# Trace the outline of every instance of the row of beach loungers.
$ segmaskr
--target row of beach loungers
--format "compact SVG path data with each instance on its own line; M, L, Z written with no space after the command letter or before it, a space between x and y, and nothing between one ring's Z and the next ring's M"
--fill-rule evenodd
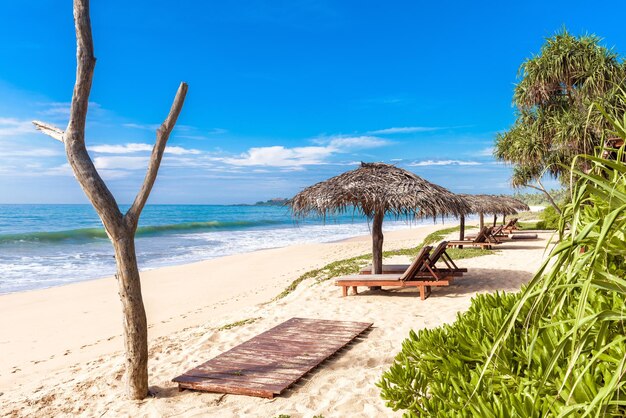
M343 296L348 296L348 289L352 288L354 294L358 294L358 286L377 287L387 286L392 287L415 287L419 289L420 299L425 300L431 293L431 288L437 286L449 286L455 277L462 277L468 270L457 266L454 261L446 251L447 248L469 246L490 249L508 239L536 239L538 234L517 234L509 236L516 228L517 218L507 224L496 227L483 227L476 236L470 237L466 240L443 241L436 247L424 246L411 264L401 264L383 265L381 274L372 274L372 266L362 269L358 274L343 276L336 279L335 284L341 287ZM443 263L443 266L437 267L437 263Z

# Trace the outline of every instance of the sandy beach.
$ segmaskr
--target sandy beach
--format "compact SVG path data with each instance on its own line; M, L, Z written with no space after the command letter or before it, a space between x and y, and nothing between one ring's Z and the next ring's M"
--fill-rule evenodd
M157 269L142 273L142 283L149 324L150 388L154 396L139 402L125 400L123 393L123 366L120 305L115 279L107 278L47 289L0 296L0 410L3 416L206 416L233 417L248 416L271 417L283 414L299 417L326 416L400 416L384 406L375 383L390 364L410 330L437 326L454 320L457 313L467 309L473 294L498 290L516 290L531 277L545 255L546 244L551 234L545 233L537 240L505 243L493 254L459 261L459 265L470 269L468 274L449 288L435 288L430 298L421 302L415 290L367 292L344 298L332 281L303 281L292 294L277 301L270 301L301 274L333 261L367 253L371 247L371 237L364 236L333 243L300 245L236 255L185 265ZM241 396L179 391L171 378L292 317L365 321L375 323L372 330L308 375L283 395L272 400ZM413 247L428 234L445 225L435 225L385 233L385 250ZM248 324L220 330L224 325L252 318L257 320ZM385 262L395 263L410 262L407 257L395 257Z

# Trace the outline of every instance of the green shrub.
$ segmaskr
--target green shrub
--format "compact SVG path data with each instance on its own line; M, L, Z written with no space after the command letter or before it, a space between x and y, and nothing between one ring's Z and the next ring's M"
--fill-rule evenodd
M549 205L540 213L541 221L537 223L537 229L558 229L561 216L556 210L553 206Z
M390 369L384 373L380 382L381 394L393 410L406 410L405 416L511 417L576 416L626 416L626 279L626 167L622 163L582 155L593 169L588 173L573 170L579 180L573 193L573 201L566 206L558 223L560 240L533 279L522 291L514 294L502 293L475 296L468 312L459 315L455 323L434 329L411 332ZM626 129L620 131L626 138Z

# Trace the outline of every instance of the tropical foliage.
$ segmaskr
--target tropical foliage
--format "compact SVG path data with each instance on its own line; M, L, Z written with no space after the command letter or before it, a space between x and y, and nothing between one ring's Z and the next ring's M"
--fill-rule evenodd
M618 161L582 155L572 160L572 169L578 180L572 189L572 201L564 207L559 233L560 240L533 279L521 292L488 294L475 297L468 312L459 315L455 323L438 328L410 333L394 363L378 384L389 407L406 411L405 416L470 416L493 417L508 416L529 417L552 416L626 416L626 279L626 166ZM618 133L626 138L626 119L622 122L614 121ZM575 167L586 166L584 171Z
M617 54L600 45L600 38L593 35L576 37L564 30L547 40L539 54L525 61L520 67L519 82L515 88L513 101L517 112L516 121L509 130L497 135L494 154L497 159L513 164L512 185L518 187L525 186L537 188L547 194L540 180L545 173L559 179L577 154L593 154L595 147L603 145L609 124L599 111L592 107L592 103L599 103L612 113L624 110L624 99L619 93L624 84L625 68ZM588 170L587 161L581 158L582 169Z
M537 223L536 228L538 229L547 230L558 229L561 217L554 207L548 205L544 210L540 212L541 220Z
M513 197L521 201L530 206L537 206L541 205L546 206L550 204L550 203L544 193L540 192L530 193L523 193L518 191L513 194ZM569 199L569 191L565 188L561 188L559 189L552 189L548 191L548 192L556 202L564 202Z

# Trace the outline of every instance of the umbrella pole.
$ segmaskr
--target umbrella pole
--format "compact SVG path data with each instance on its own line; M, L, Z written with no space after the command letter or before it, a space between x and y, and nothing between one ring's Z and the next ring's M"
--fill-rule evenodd
M484 214L482 213L480 213L479 220L479 227L481 231L484 226Z
M459 236L459 240L462 241L464 240L465 226L465 217L466 216L462 215L460 217L460 221L459 230L460 228ZM462 244L461 246L460 244L459 248L463 248Z
M497 216L495 213L494 216L493 227L496 227L497 221Z
M383 269L382 255L383 251L383 242L384 238L382 230L382 226L384 215L384 213L375 212L372 227L372 241L373 239L372 253L373 257L372 262L372 274L381 274ZM379 285L374 287L370 287L371 290L378 290L382 288Z

